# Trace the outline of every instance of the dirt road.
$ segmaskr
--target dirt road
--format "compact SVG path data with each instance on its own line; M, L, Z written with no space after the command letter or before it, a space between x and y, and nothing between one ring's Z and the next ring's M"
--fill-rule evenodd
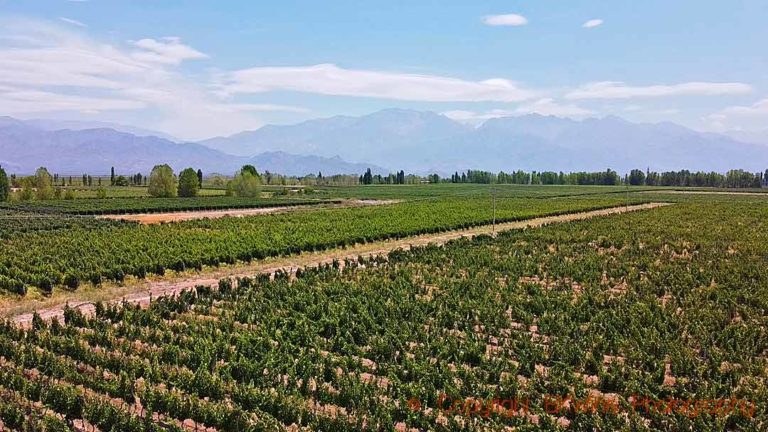
M758 192L751 192L729 191L707 191L685 190L652 190L648 191L641 191L638 193L651 194L682 194L705 195L722 195L745 196L755 196L768 197L768 193Z
M212 219L227 217L241 217L276 213L289 212L298 210L324 208L353 207L382 205L393 204L401 201L399 200L348 200L341 203L312 206L287 206L235 209L209 210L165 212L163 213L149 213L114 215L105 215L97 216L98 218L107 219L131 221L135 221L145 225L201 219L207 218Z
M359 256L373 256L386 253L399 248L403 249L430 244L443 244L454 239L492 233L493 227L488 225L470 229L377 242L353 246L348 248L283 257L246 264L235 265L178 277L152 280L144 280L132 285L116 287L97 287L90 291L66 293L64 298L60 297L49 299L44 303L40 302L17 305L0 311L0 316L13 317L13 321L22 325L29 325L33 316L30 311L37 310L43 319L57 318L63 320L63 309L66 304L78 308L88 315L94 312L94 301L124 301L146 305L154 298L165 295L172 295L199 285L217 287L220 279L251 276L261 273L273 273L279 270L294 272L298 268L330 263L334 260L355 259ZM667 205L667 203L650 203L556 216L543 217L522 221L496 224L496 232L586 219L625 212L651 209Z

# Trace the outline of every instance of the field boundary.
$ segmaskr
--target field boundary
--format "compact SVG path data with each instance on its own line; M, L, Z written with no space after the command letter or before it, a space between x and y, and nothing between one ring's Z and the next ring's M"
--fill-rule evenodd
M257 274L273 274L279 271L292 273L299 268L317 266L347 259L356 259L360 256L367 257L385 254L398 249L408 250L413 247L431 244L440 245L459 238L470 238L480 235L492 235L511 230L540 227L545 225L590 219L590 218L658 208L672 203L654 202L642 204L617 206L603 209L540 217L525 220L482 225L467 229L387 240L355 245L350 247L269 259L247 264L238 264L175 277L162 277L140 280L120 286L97 287L93 289L69 292L61 296L56 296L45 302L20 300L12 305L0 308L0 317L9 318L17 324L30 325L35 310L45 320L56 318L63 321L63 310L68 305L87 314L93 313L95 302L126 302L134 304L146 305L154 298L177 294L200 285L214 287L218 286L219 280L226 278L251 277Z
M324 209L346 208L387 205L403 202L399 200L333 200L335 201L320 202L309 204L278 206L271 206L247 208L215 209L198 209L162 212L133 213L123 214L106 214L94 216L99 219L119 220L138 223L144 225L179 222L204 219L216 219L226 217L234 217L253 216L280 213L287 213L299 210L315 209L319 208Z

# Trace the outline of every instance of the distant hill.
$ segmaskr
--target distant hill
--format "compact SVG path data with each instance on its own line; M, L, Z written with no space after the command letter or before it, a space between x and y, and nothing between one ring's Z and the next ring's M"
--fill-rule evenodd
M268 151L283 151L295 154L331 157L339 155L346 160L358 162L365 161L398 169L405 166L404 162L413 167L421 166L414 151L425 147L430 143L470 132L472 128L435 113L395 109L389 109L360 117L339 116L326 119L312 120L294 125L282 126L268 125L254 131L245 132L226 138L214 138L200 143L212 148L235 155L252 155Z
M31 119L22 121L26 124L41 129L52 131L67 129L74 130L101 129L110 129L142 137L153 136L166 139L172 141L179 141L177 138L159 131L150 130L132 126L108 122L88 121L58 120L54 119Z
M747 143L724 135L698 132L673 123L633 123L617 117L591 118L580 121L536 114L492 119L477 127L471 127L435 113L396 109L390 109L359 117L340 116L284 126L269 126L223 138L216 138L197 143L181 143L155 136L142 136L109 128L49 130L56 124L41 120L24 121L0 116L0 162L9 172L30 173L43 164L59 174L107 173L112 165L121 173L147 172L157 163L168 163L177 170L190 166L209 172L232 173L248 161L262 170L297 175L321 172L325 175L340 173L361 173L368 167L381 174L402 169L421 174L436 172L444 175L458 170L475 169L495 171L532 170L593 171L611 168L621 172L649 167L657 171L686 169L724 171L737 167L760 173L768 167L768 145Z
M39 127L37 121L29 123L8 117L0 117L0 164L10 173L28 174L34 172L38 166L46 166L50 171L62 174L77 175L84 173L107 174L113 165L119 173L129 174L139 172L148 173L155 164L168 163L177 171L187 167L200 168L207 172L233 173L245 163L253 163L259 170L294 175L303 175L320 171L325 175L342 173L360 174L369 166L378 172L389 172L382 168L367 164L350 164L339 158L326 158L310 156L298 156L283 152L261 154L252 158L229 155L196 143L179 143L153 136L138 136L108 128L77 130L49 130Z
M393 109L358 117L336 117L314 120L287 126L266 126L255 131L244 132L230 137L207 140L200 143L231 154L246 155L267 151L284 151L301 155L340 156L346 160L355 161L363 160L392 168L422 173L433 171L445 173L469 168L489 170L603 170L609 167L622 172L635 168L660 170L676 170L680 169L725 171L734 168L762 171L768 168L768 147L740 141L724 135L698 132L672 123L647 124L630 122L617 117L591 118L580 121L536 114L488 120L477 128L470 127L435 113Z
M735 130L724 132L723 134L739 141L750 143L759 144L763 145L768 146L768 129L757 131L743 131Z
M361 164L350 163L343 160L338 156L328 158L310 155L306 156L293 155L283 152L264 152L249 160L249 162L260 169L266 169L272 172L294 176L302 176L311 173L316 174L321 171L324 176L336 174L363 174L369 167L374 174L379 174L386 175L391 171L375 165L359 163Z

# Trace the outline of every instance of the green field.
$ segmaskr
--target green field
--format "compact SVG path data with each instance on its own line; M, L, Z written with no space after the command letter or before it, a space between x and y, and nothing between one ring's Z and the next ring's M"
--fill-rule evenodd
M148 213L183 211L191 211L272 207L323 204L337 202L337 200L303 199L295 197L269 198L247 198L219 196L209 197L177 198L151 198L147 197L92 199L33 201L18 203L0 204L1 209L40 213L74 215L94 215L117 214Z
M127 276L145 277L148 273L162 275L168 270L179 271L261 259L268 257L321 250L367 242L456 229L492 223L494 216L491 198L468 195L409 201L391 205L360 208L343 208L264 215L255 217L201 220L149 226L141 226L126 222L105 223L87 217L65 224L66 216L53 224L49 216L0 219L0 235L5 253L0 257L0 290L24 295L31 286L47 294L59 286L74 290L83 283L97 284L108 280L120 282ZM628 203L627 197L610 194L583 196L569 200L563 199L497 198L495 220L502 222L617 206ZM632 198L630 202L646 202L641 198Z
M442 184L314 188L308 193L251 199L224 196L164 199L125 197L11 203L0 207L0 297L6 306L79 291L98 292L146 278L205 275L216 267L486 225L649 202L672 203L666 207L467 239L299 270L296 274L252 275L157 299L146 309L126 303L97 304L94 317L66 307L63 322L34 319L29 330L8 322L0 326L0 418L11 430L76 430L75 419L103 430L150 431L211 427L224 431L322 430L333 431L384 430L640 430L761 430L766 423L768 364L768 196L757 190L734 194L681 193L677 192L730 192L710 189ZM149 225L97 218L92 215L266 207L302 205L299 211ZM315 206L353 199L395 200L385 205L367 207Z
M65 321L48 324L38 319L27 332L7 324L0 332L0 354L5 358L0 378L5 397L0 403L0 414L9 427L44 424L66 430L62 417L86 420L104 430L138 431L179 430L184 419L220 430L273 431L296 425L312 430L345 431L415 428L421 430L626 430L764 430L768 397L768 315L768 199L749 196L674 196L675 205L645 211L455 241L441 247L430 246L391 253L385 257L348 261L341 272L334 265L300 271L295 280L283 274L220 282L218 290L202 287L174 298L156 299L148 310L126 305L97 305L96 316L89 318L72 309L65 311ZM342 209L370 222L366 227L387 227L377 212L398 212L390 227L404 227L412 214L453 214L456 220L483 222L483 216L471 212L476 200L444 200L389 208ZM506 200L505 217L520 217L578 207L597 205L589 199L566 199ZM181 223L174 232L216 230L238 221ZM514 409L485 410L494 400L519 402ZM339 214L332 210L305 213L299 217L324 218ZM140 399L145 412L126 409ZM253 231L261 218L245 218ZM552 402L570 396L570 406ZM193 244L187 236L179 244Z

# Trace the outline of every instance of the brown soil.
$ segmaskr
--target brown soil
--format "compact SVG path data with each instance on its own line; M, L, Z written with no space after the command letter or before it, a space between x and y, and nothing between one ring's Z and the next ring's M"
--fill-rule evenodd
M313 206L292 206L237 209L186 211L159 213L133 214L121 215L108 215L96 216L99 218L116 220L135 221L145 225L154 224L202 219L206 218L213 219L227 217L239 217L260 215L273 213L294 211L299 209L316 208L320 207L325 208L351 207L362 206L384 205L397 203L400 200L349 200L339 204L322 205L317 207Z
M652 190L648 191L643 191L640 193L653 194L688 194L711 195L725 195L748 196L757 196L768 197L768 193L756 192L747 192L725 191L701 191L691 190L687 191L679 190Z
M496 224L495 227L488 225L463 230L369 243L341 249L276 258L245 264L234 265L200 272L182 274L175 277L159 277L137 280L122 286L112 286L93 287L71 292L62 292L42 301L22 299L0 305L0 317L13 317L13 321L25 325L31 324L32 316L31 311L37 310L43 319L57 318L63 320L63 309L66 304L80 309L86 314L93 313L93 303L97 301L124 301L146 305L154 298L165 295L171 295L202 285L215 287L222 278L248 277L261 273L274 273L278 271L294 272L297 268L331 263L335 260L355 259L359 256L372 256L386 254L393 250L433 244L439 245L455 239L485 234L492 234L508 230L528 228L634 211L651 209L667 205L669 203L647 203L564 215L543 217L522 221Z

